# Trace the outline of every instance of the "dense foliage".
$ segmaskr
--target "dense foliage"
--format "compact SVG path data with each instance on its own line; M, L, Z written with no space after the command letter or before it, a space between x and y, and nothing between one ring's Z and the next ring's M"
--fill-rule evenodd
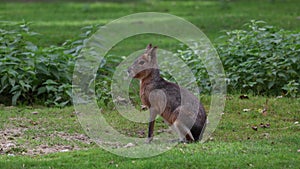
M217 43L216 48L222 61L226 76L228 91L232 93L249 93L261 95L284 95L294 97L299 96L300 86L300 33L289 31L266 25L263 21L252 21L245 25L245 29L229 31L225 35L220 37L220 43ZM210 92L211 84L204 65L198 58L191 49L182 49L178 50L176 55L186 62L197 78L197 83L202 92L206 93Z
M285 94L294 97L299 94L300 86L300 33L288 31L282 29L278 29L272 26L267 26L263 21L252 21L245 25L247 29L228 31L224 37L225 42L218 45L217 48L223 63L224 68L227 74L229 91L239 90L241 92L258 94L277 95Z
M70 103L72 70L74 65L74 57L76 54L76 50L70 50L74 45L74 44L67 42L60 46L41 47L33 43L32 44L32 39L41 35L30 31L27 23L26 22L13 26L11 25L4 25L0 30L0 96L1 94L0 102L5 102L3 103L11 102L12 105L16 105L18 100L29 105L35 102L42 102L48 105L52 105L63 106Z
M97 25L83 28L83 33L76 40L68 40L60 46L41 47L33 43L32 39L42 36L37 33L30 31L28 23L24 22L16 25L2 24L0 32L0 103L16 105L18 103L31 104L35 103L49 105L64 106L71 103L72 74L75 60L82 48L85 40L97 29ZM300 33L283 30L270 26L266 26L262 21L252 21L242 30L235 30L226 32L226 35L222 36L222 40L216 47L222 61L226 73L229 92L238 92L258 94L277 95L285 94L294 97L299 96L300 84ZM114 72L114 67L118 65L123 58L116 56L108 55L100 66L98 71L98 75L96 81L96 93L98 98L99 104L106 105L111 102L110 90L111 78ZM204 65L194 54L193 51L182 46L175 55L185 61L197 78L196 81L202 92L206 93L210 93L210 81ZM164 77L172 80L172 76L162 71ZM133 82L133 86L137 87L137 83Z

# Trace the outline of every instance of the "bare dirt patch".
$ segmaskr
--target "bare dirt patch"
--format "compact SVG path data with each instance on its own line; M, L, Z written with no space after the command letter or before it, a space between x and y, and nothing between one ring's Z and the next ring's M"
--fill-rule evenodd
M47 130L44 128L40 128L34 124L30 125L24 125L24 123L30 123L32 120L24 118L10 118L10 123L5 126L5 129L0 129L0 154L7 154L12 156L17 155L36 155L53 153L60 152L65 152L69 151L85 149L92 144L92 140L83 134L77 133L70 133L59 131L61 132L55 131L46 135L40 132ZM26 134L29 130L35 131L34 136ZM52 140L59 140L53 142ZM43 141L45 140L49 140L51 141Z

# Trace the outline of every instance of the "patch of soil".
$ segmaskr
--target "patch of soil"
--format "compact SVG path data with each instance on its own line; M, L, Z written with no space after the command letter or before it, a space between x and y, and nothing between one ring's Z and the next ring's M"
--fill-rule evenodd
M18 127L20 128L8 128L4 130L0 130L0 154L3 154L8 153L12 151L17 149L18 147L16 142L16 138L21 137L26 129L27 128Z
M67 144L69 145L56 144L50 145L44 144L32 146L28 141L28 137L23 133L28 130L36 126L29 126L29 127L21 125L16 126L12 125L8 125L5 129L0 130L0 154L7 154L12 156L21 154L24 155L36 155L53 153L60 152L65 152L69 151L86 149L86 147L92 143L92 140L87 137L86 135L77 133L72 133L72 134L64 132L58 132L56 131L46 136L41 135L37 134L34 139L40 140L43 137L49 137L50 139L54 138L58 138L67 141L63 144ZM28 121L28 119L10 118L11 121ZM25 140L25 143L21 144L19 140Z

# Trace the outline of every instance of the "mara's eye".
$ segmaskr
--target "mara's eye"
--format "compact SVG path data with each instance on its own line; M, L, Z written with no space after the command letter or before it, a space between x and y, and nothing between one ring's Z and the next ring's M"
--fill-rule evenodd
M140 61L139 64L142 65L146 62L144 61Z

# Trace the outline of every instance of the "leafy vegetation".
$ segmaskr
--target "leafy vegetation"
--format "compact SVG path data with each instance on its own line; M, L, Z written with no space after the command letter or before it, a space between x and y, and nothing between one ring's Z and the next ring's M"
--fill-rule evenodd
M300 78L300 33L276 28L276 27L265 25L265 22L252 20L250 23L246 24L247 29L228 31L224 37L225 43L217 45L217 49L223 62L223 64L228 80L228 88L232 91L237 90L241 92L248 93L250 92L255 94L278 95L284 94L295 97L299 94L300 84L299 86Z
M30 40L39 34L30 31L28 23L24 22L15 26L6 26L10 29L0 29L0 75L1 79L0 88L0 94L6 97L1 97L1 102L4 100L11 100L11 105L16 105L18 101L28 104L32 104L35 102L41 103L40 102L44 101L46 105L50 105L54 104L58 106L63 106L70 103L72 70L74 65L74 59L77 51L71 50L69 49L75 44L67 42L60 46L41 47L35 44Z
M279 29L273 26L266 25L266 22L253 20L249 23L245 24L246 29L240 29L226 32L226 34L220 37L219 43L216 43L216 48L222 61L226 75L228 89L229 93L237 92L240 93L248 93L264 95L282 95L294 97L298 96L300 88L299 82L300 78L300 56L300 33L298 32ZM203 93L209 93L211 89L211 83L204 64L198 58L191 49L185 48L183 44L181 48L175 54L175 56L180 57L190 68L197 79L195 80ZM169 75L164 75L164 76L169 79L173 78Z
M71 102L71 80L75 59L79 54L83 46L84 42L99 26L89 26L83 28L83 32L76 40L68 40L60 46L42 47L34 44L31 40L41 35L30 31L28 23L24 22L16 26L11 30L1 29L1 47L0 72L1 78L0 89L0 94L6 96L1 98L2 102L6 102L11 101L11 105L16 105L18 101L26 104L41 103L48 105L65 106ZM272 26L267 26L261 21L252 21L246 25L249 29L228 31L225 36L221 36L223 41L216 46L222 60L227 77L228 86L229 92L237 91L247 93L273 95L279 95L284 94L288 96L296 97L300 88L299 82L300 62L299 51L300 53L300 35L299 33L276 28ZM106 56L99 68L96 83L96 93L98 98L99 104L109 106L111 102L110 90L111 80L115 67L125 58L111 54ZM203 93L208 93L211 91L209 77L202 62L194 54L192 50L186 48L182 45L181 49L175 51L175 56L180 57L191 69L196 79L198 85ZM166 73L162 72L164 77L172 80L172 76ZM134 101L137 102L137 96L132 95ZM132 85L137 89L137 84L133 81ZM130 93L137 93L135 90Z

